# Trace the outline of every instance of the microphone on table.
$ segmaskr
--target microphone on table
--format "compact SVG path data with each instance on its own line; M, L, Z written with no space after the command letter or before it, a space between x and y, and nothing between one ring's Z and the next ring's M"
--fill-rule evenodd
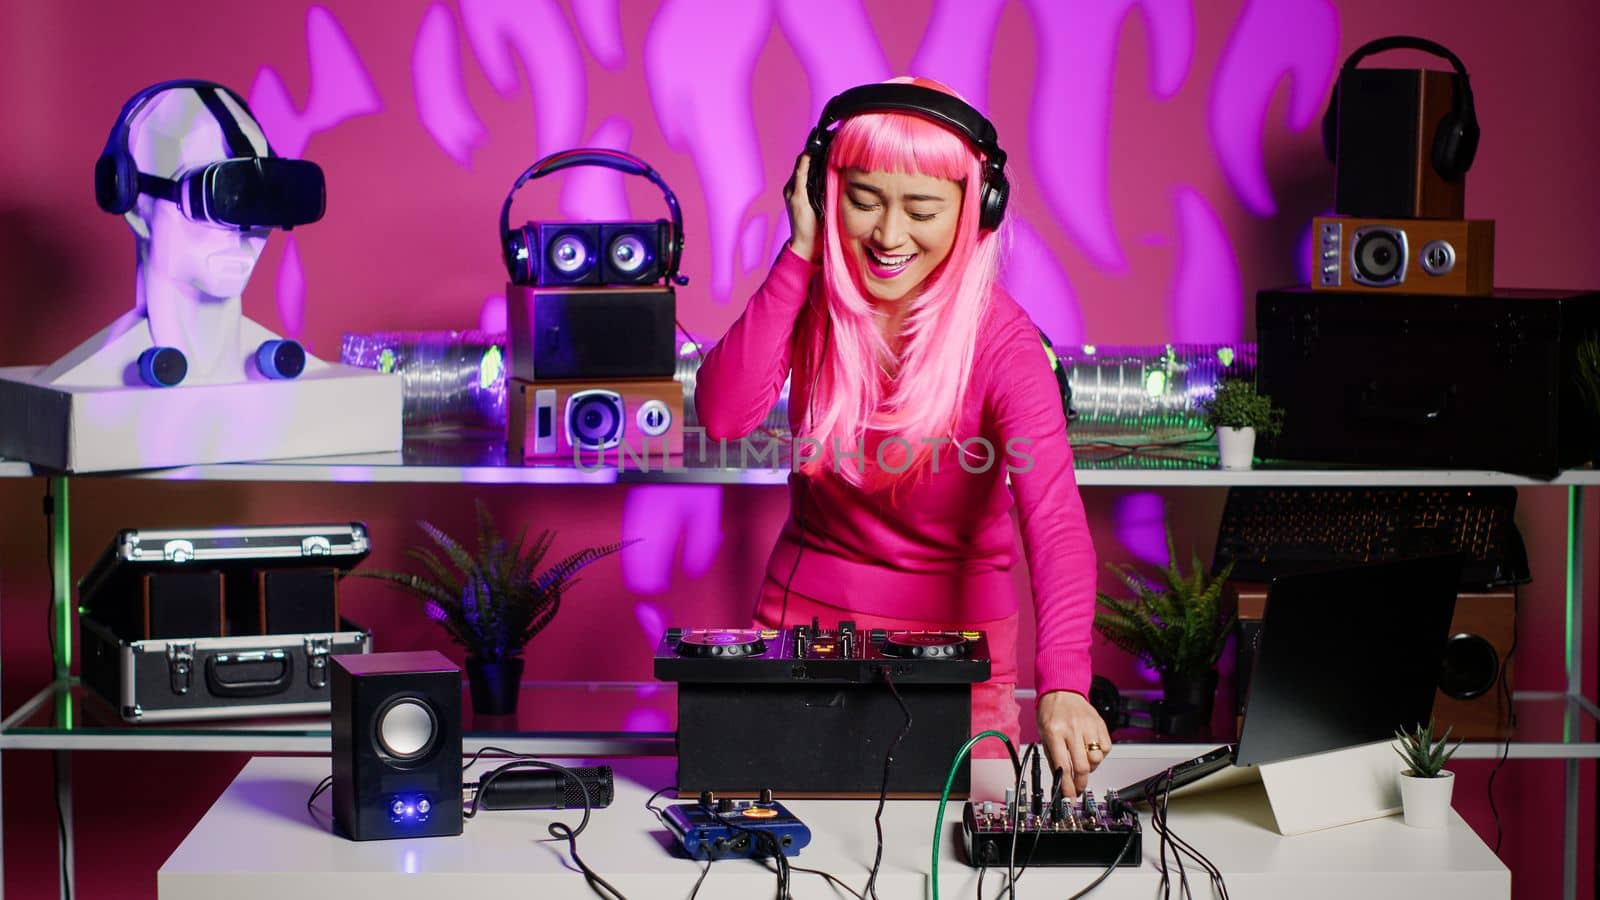
M463 785L463 802L470 805L476 800L476 808L492 810L527 809L583 809L585 787L591 809L610 806L614 796L613 772L610 766L569 768L582 783L582 787L564 772L551 769L528 769L504 771L497 775L485 786L481 780Z

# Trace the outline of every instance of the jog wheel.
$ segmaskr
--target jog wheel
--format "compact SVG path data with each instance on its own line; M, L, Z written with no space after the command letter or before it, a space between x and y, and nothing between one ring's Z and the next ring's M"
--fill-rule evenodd
M885 655L900 658L951 659L967 656L970 642L959 634L944 632L898 631L888 633L882 649Z
M766 651L766 646L758 631L747 629L702 629L685 632L678 640L674 649L680 656L700 658L739 658L763 655Z

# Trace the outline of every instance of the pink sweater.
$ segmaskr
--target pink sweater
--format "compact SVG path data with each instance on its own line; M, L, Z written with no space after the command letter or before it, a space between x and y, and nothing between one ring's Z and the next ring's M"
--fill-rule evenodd
M1059 392L1034 324L1012 298L996 289L980 329L973 378L957 432L969 447L965 467L951 443L939 445L937 472L896 493L895 500L854 487L830 470L809 477L794 473L789 478L793 515L787 520L768 563L768 575L799 593L838 607L886 616L941 622L979 623L1006 617L1018 609L1011 573L1017 549L1011 511L1014 496L1031 576L1037 623L1036 687L1041 692L1065 689L1087 694L1091 672L1089 649L1096 588L1096 557L1076 481ZM813 307L806 302L816 267L786 249L727 335L706 356L697 376L694 404L709 438L733 440L751 434L771 409L793 367L788 409L791 429L801 425L820 348L809 321ZM863 458L872 465L879 442L869 439ZM981 437L995 450L987 466Z

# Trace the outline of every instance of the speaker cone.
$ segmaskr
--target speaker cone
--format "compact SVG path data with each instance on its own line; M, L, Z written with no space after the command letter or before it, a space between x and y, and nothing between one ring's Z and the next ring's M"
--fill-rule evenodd
M1494 646L1482 636L1468 633L1458 633L1448 640L1441 670L1439 688L1448 698L1466 700L1482 696L1492 689L1499 676L1500 658Z
M1365 284L1377 286L1396 284L1402 281L1406 262L1406 243L1404 233L1395 229L1383 228L1364 228L1357 231L1352 252L1352 262L1355 280Z
M643 241L636 234L622 234L613 241L609 249L611 264L622 274L633 275L649 262L649 253Z
M433 713L425 703L413 698L399 698L385 705L377 715L375 737L380 748L384 753L398 760L415 760L427 754L438 733L437 723Z
M586 268L591 260L589 248L580 235L568 233L560 236L552 243L549 252L550 264L554 270L568 277L578 274Z
M567 423L570 442L575 446L588 450L606 449L614 446L620 441L624 416L623 401L620 395L611 391L592 390L576 393L568 400Z

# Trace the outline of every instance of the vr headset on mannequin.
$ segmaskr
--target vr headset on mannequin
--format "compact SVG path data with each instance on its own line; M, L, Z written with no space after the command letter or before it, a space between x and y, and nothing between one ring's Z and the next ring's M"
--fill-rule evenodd
M204 80L183 79L158 83L139 92L125 104L95 166L95 190L97 203L104 211L120 215L132 209L140 193L175 203L188 219L243 230L275 227L287 230L318 221L325 213L325 180L322 170L313 162L276 157L268 144L266 157L258 154L221 97L224 92L245 114L253 116L243 98L225 86ZM129 146L131 118L140 108L163 92L184 89L194 89L220 126L230 157L170 179L139 172Z

